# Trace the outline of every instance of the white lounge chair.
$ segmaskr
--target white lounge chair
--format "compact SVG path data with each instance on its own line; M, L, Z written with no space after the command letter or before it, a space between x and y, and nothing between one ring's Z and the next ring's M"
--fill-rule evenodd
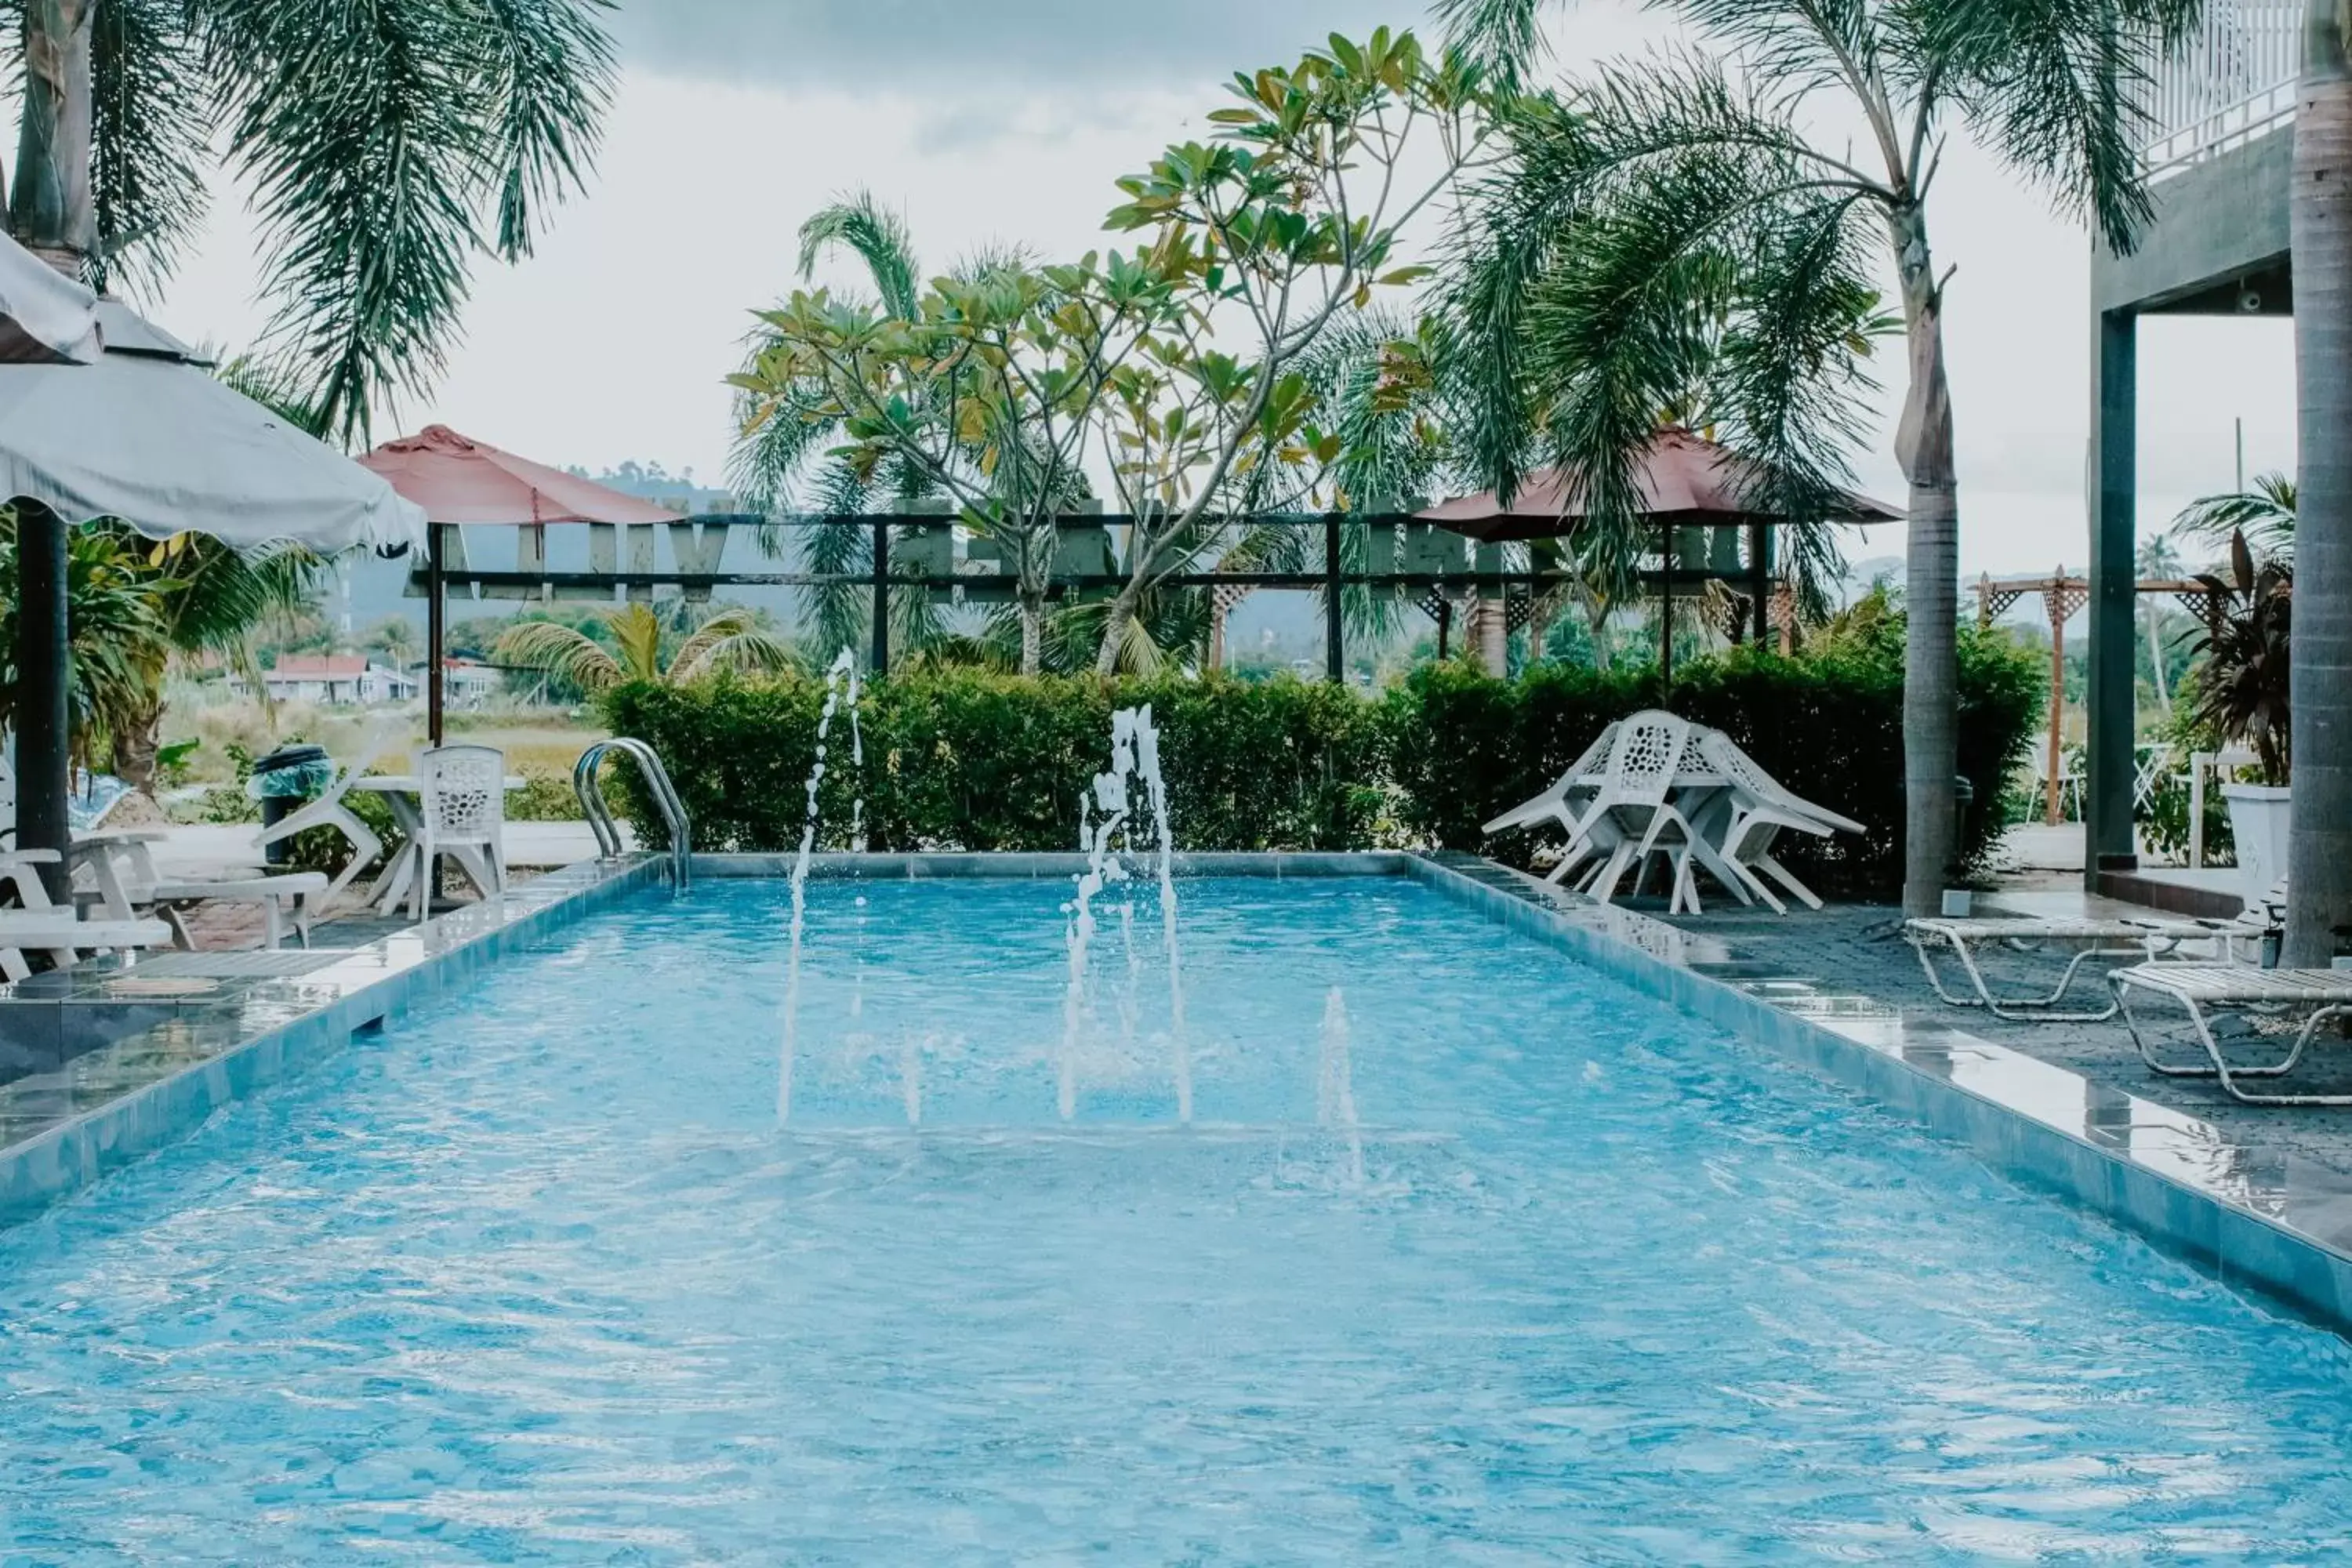
M2186 920L2115 920L1985 917L1967 919L1919 918L1905 921L1904 932L1937 994L1949 1005L1986 1008L1996 1016L2021 1022L2098 1022L2114 1016L2117 1009L2112 1001L2099 1011L2057 1011L2086 963L2095 957L2135 957L2151 961L2189 942L2227 943L2229 933L2214 922ZM1986 949L2033 953L2053 949L2074 952L2054 987L2043 994L1999 994L1991 989L1977 958ZM1975 995L1955 994L1939 973L1932 956L1937 950L1948 950L1967 977Z
M109 951L133 952L140 949L173 945L175 932L164 921L151 920L80 920L73 910L52 902L39 873L40 867L58 864L60 858L54 850L33 849L0 854L0 882L15 889L23 909L0 910L0 973L9 982L22 981L32 973L27 953L45 953L55 969L73 968L86 953Z
M425 752L418 761L420 828L414 847L412 918L422 921L428 912L437 861L445 856L456 860L485 900L502 893L507 884L502 846L505 758L499 749L477 745L449 745Z
M176 905L206 901L257 904L265 913L264 948L278 950L289 928L303 947L310 947L313 922L331 889L330 878L320 872L291 872L216 879L164 878L158 873L150 847L166 836L147 830L111 830L78 837L74 847L77 868L89 871L95 899L110 919L130 920L147 910L156 911L173 926L184 947L194 947L179 920Z
M2251 1091L2239 1086L2239 1079L2278 1079L2294 1070L2323 1026L2352 1015L2352 973L2329 969L2267 970L2238 964L2204 965L2145 963L2112 973L2108 978L2112 994L2144 1061L2154 1071L2166 1076L2214 1079L2237 1100L2261 1106L2352 1106L2352 1093L2294 1094ZM2214 1037L2208 1011L2283 1019L2302 1016L2291 1048L2276 1062L2231 1068ZM2182 1006L2211 1066L2176 1066L2158 1060L2130 1001L2134 992L2162 998Z
M366 773L390 745L398 727L382 723L370 727L352 760L343 767L320 796L261 831L255 843L261 850L314 827L331 826L341 832L353 847L353 856L315 901L323 909L383 853L383 841L344 801L352 783Z

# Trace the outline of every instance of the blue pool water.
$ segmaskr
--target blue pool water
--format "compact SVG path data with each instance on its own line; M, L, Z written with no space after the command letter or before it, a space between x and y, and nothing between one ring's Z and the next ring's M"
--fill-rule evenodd
M1405 879L1190 884L1182 927L1195 1126L1176 1126L1166 985L1150 910L1138 910L1132 966L1116 912L1107 917L1074 1064L1076 1117L1057 1114L1066 966L1050 883L814 886L791 1126L776 1126L785 896L774 884L715 884L588 921L0 1242L0 1563L1635 1563L2336 1560L2352 1529L2352 1361L2343 1342L2268 1313L2093 1219L2003 1184L1961 1154ZM1348 1017L1344 1058L1324 1030L1333 986Z

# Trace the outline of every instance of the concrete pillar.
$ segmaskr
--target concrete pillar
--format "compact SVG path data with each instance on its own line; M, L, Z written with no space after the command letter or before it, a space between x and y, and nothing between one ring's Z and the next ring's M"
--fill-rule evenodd
M2134 867L2133 798L2135 763L2137 366L2136 317L2128 311L2107 311L2095 315L2091 428L2086 778L2084 782L2085 886L2095 889L2098 870Z

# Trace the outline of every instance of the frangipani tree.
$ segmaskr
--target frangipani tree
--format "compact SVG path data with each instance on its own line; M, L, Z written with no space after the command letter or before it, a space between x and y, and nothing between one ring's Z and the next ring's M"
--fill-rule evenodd
M1587 468L1607 509L1651 415L1612 382L1630 359L1672 356L1696 280L1728 267L1752 329L1741 419L1760 447L1775 446L1796 474L1825 472L1802 437L1836 413L1816 406L1824 299L1882 268L1893 273L1907 342L1907 384L1894 447L1910 485L1905 706L1906 910L1932 914L1950 870L1956 842L1958 494L1953 413L1943 350L1948 283L1929 239L1929 198L1947 135L1960 129L2093 225L2109 246L2128 250L2152 208L2133 143L2147 68L2200 9L2191 0L1661 0L1730 58L1682 56L1617 68L1513 118L1514 165L1466 261L1500 437L1485 455L1507 481L1520 447L1528 354L1549 343L1583 385L1545 436L1550 455ZM1442 0L1463 46L1516 73L1534 62L1546 0ZM1572 266L1573 289L1546 293L1544 258L1564 229L1581 224L1606 242ZM1862 144L1809 132L1811 115L1832 107L1852 117Z
M1097 673L1115 669L1129 618L1155 579L1198 553L1217 533L1213 514L1328 498L1321 480L1348 453L1344 435L1320 426L1330 407L1310 375L1309 355L1334 322L1371 307L1380 292L1419 280L1428 269L1397 263L1403 231L1449 188L1486 140L1489 108L1481 74L1457 56L1429 57L1413 34L1380 28L1360 45L1337 35L1295 65L1236 76L1231 105L1212 113L1218 140L1171 146L1143 174L1118 182L1129 198L1107 218L1112 229L1152 233L1151 257L1175 284L1174 308L1154 325L1139 355L1112 378L1103 414L1114 484L1136 522L1127 544L1124 583L1107 615Z
M1171 147L1144 174L1119 182L1127 197L1107 226L1148 237L1141 247L1044 267L1019 258L930 283L907 310L803 290L768 313L753 363L732 382L745 395L745 439L757 440L779 419L836 429L853 472L877 474L894 462L959 505L965 524L1000 542L1016 584L1025 672L1036 670L1055 550L1055 518L1088 491L1087 464L1105 463L1123 510L1138 516L1118 563L1127 580L1103 616L1096 668L1108 675L1129 645L1127 625L1158 578L1223 539L1213 514L1280 495L1305 498L1341 445L1314 426L1315 392L1299 363L1331 321L1422 274L1393 264L1401 229L1436 198L1479 144L1486 123L1478 75L1456 59L1431 60L1412 35L1381 30L1361 45L1335 36L1327 50L1237 79L1237 106L1217 110L1218 139Z

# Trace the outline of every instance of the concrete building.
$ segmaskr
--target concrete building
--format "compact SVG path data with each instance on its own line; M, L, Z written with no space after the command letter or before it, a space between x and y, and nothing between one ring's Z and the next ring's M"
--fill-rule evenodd
M2181 56L2158 68L2143 157L2153 179L2158 216L2131 256L2118 257L2095 243L2092 263L2093 365L2090 487L2088 737L2085 798L2086 880L2095 890L2101 871L2133 868L2134 704L2137 505L2137 322L2147 314L2287 315L2293 313L2288 199L2305 0L2208 0L2200 36Z

